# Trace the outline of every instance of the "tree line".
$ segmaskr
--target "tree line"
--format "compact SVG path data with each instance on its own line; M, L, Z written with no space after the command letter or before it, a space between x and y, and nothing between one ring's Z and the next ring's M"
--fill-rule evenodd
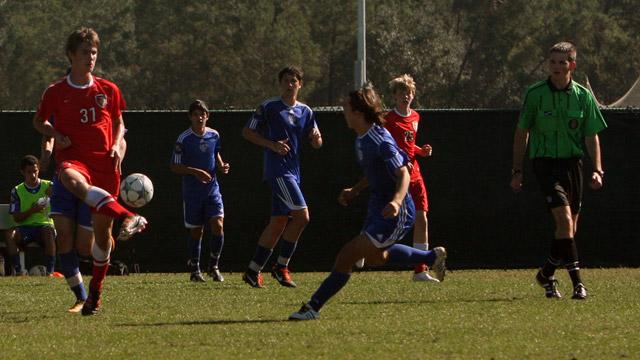
M96 28L102 40L96 74L118 83L130 109L184 109L193 98L202 98L214 109L251 109L268 97L277 95L277 71L287 64L299 64L306 73L301 99L313 107L340 105L341 98L354 87L354 61L356 57L356 0L227 0L205 1L179 0L96 0L79 2L71 0L0 0L0 99L0 109L34 109L47 85L63 75L69 64L63 50L65 39L76 27L85 26ZM531 1L521 0L368 0L367 4L367 76L386 96L387 102L391 103L386 84L392 78L404 73L412 74L417 82L416 108L517 108L527 85L546 77L546 49L559 40L571 40L578 44L578 67L574 77L581 83L588 77L600 101L608 103L623 95L640 73L640 45L636 38L640 30L639 4L634 0Z

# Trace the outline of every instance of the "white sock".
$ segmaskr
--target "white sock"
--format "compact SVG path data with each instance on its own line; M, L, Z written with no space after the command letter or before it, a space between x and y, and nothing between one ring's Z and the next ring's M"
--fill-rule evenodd
M415 243L414 241L413 246L413 248L420 250L427 251L428 249L428 243Z
M114 201L110 194L106 191L98 187L90 186L85 197L83 201L91 207L98 208L108 202Z
M94 260L100 262L106 262L110 257L111 246L106 251L102 249L97 245L95 241L94 242L92 246L92 255Z

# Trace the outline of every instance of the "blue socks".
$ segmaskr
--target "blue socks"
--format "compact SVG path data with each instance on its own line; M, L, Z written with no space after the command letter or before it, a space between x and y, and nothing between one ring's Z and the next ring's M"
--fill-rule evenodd
M200 263L201 243L201 239L195 239L188 235L188 241L189 255L190 257L188 262L189 270L193 272L200 272L200 268L199 263Z
M79 265L78 258L75 251L74 250L63 254L59 254L60 258L60 263L62 271L69 286L71 290L75 295L77 300L86 300L87 294L84 286L82 277L79 269Z
M271 255L273 251L272 249L268 249L260 245L257 245L256 251L254 256L252 260L249 265L250 269L256 272L260 272L261 271Z
M210 266L214 267L218 267L218 263L224 243L224 235L212 235L210 239Z
M430 250L425 251L416 249L402 244L393 244L388 250L388 257L387 264L410 265L415 265L425 263L429 266L432 266L436 259L436 254L434 251Z
M351 274L339 273L334 270L330 274L323 282L320 286L312 296L308 304L316 311L320 310L328 300L341 290L346 284L350 278Z
M20 262L20 256L19 254L15 254L10 256L11 262L13 267L16 274L21 274L19 273L23 270L22 269Z
M297 247L297 242L291 242L281 238L280 245L280 254L277 260L278 267L287 267L290 260Z

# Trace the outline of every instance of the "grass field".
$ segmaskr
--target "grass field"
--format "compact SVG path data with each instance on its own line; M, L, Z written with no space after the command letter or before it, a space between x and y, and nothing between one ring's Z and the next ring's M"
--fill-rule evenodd
M98 316L86 317L64 312L74 300L63 279L37 277L17 278L0 278L0 359L25 359L135 358L158 359L520 359L631 359L640 357L640 269L585 269L584 274L590 297L585 301L570 300L570 281L564 272L559 275L561 292L567 296L560 300L544 299L543 292L533 281L535 270L487 270L450 272L442 285L409 282L409 272L357 272L346 287L323 309L320 321L290 322L285 319L311 295L327 273L298 273L293 276L300 286L296 289L282 288L269 278L264 289L252 289L242 282L239 274L226 274L226 283L189 283L187 274L143 274L107 278L103 310Z

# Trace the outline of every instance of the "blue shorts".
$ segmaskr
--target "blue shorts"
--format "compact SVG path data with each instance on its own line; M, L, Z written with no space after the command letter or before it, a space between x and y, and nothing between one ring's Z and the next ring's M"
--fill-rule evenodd
M224 217L224 207L221 194L219 192L205 196L184 196L183 206L184 212L184 223L186 228L197 228L205 225L212 217Z
M362 230L362 234L366 235L377 248L385 248L390 246L397 241L402 239L413 226L415 218L415 207L411 197L408 193L400 209L398 216L391 218L384 218L382 214L382 210L387 203L382 204L374 201L370 201L368 213Z
M76 224L88 229L92 229L92 214L89 206L79 199L74 196L70 191L66 189L58 179L53 180L52 188L53 192L50 200L51 208L50 215L62 215L74 220Z
M15 227L20 234L21 238L18 244L20 246L24 246L32 242L36 242L42 246L44 246L44 243L42 235L44 231L51 231L53 235L53 238L55 238L55 231L53 227L49 225L38 225L34 226L21 226Z
M293 177L278 177L268 180L268 181L272 191L272 207L271 216L278 216L289 215L291 211L306 209L307 206L299 184Z

